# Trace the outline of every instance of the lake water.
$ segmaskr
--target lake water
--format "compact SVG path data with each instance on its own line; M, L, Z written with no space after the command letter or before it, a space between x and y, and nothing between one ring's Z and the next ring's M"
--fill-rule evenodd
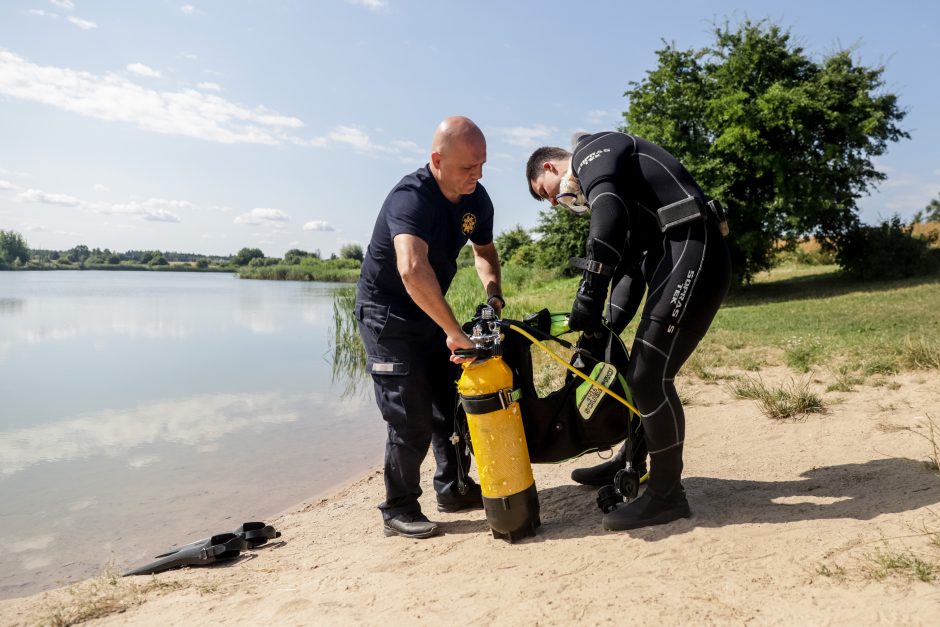
M144 272L60 271L56 272L0 272L0 535L5 541L0 557L0 598L20 596L101 573L110 561L119 570L143 563L172 545L231 530L246 520L263 520L294 505L326 494L381 463L385 430L367 385L350 395L345 380L332 383L330 338L334 284L239 280L230 274Z

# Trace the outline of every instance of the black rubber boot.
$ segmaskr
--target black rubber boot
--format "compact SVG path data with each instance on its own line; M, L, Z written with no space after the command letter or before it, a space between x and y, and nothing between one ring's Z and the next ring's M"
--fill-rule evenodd
M692 514L683 487L678 483L669 493L662 495L656 493L652 486L642 495L632 502L619 506L603 516L603 525L605 529L619 531L664 524L683 518L689 518Z
M682 456L683 447L679 445L651 455L651 468L647 490L640 497L629 503L624 504L605 514L603 521L604 528L610 530L625 530L668 523L678 519L691 517L691 513L684 489L680 481L683 467Z
M599 487L612 484L617 471L624 469L626 464L626 444L624 444L614 456L602 463L592 467L576 469L571 473L571 479L577 483L584 485ZM637 446L638 450L634 456L633 468L638 471L641 477L646 473L646 447L642 443Z

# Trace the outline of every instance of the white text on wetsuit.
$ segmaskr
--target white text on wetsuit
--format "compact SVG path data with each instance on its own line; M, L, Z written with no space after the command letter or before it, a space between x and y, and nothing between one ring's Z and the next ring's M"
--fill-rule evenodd
M578 170L598 157L603 153L608 153L612 150L608 148L604 148L604 149L593 152L588 155L580 162L578 166Z
M672 317L675 322L678 322L690 286L695 274L695 270L689 270L685 281L677 286L671 299L670 303L673 307L672 312ZM671 333L675 330L675 325L670 325L666 332Z

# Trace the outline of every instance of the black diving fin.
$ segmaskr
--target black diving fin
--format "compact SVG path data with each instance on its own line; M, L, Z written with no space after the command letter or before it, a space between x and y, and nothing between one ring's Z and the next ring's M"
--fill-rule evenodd
M232 532L219 534L184 545L157 556L155 561L127 572L123 576L154 574L175 568L186 566L204 566L235 559L244 550L256 548L281 535L274 527L263 522L246 522Z

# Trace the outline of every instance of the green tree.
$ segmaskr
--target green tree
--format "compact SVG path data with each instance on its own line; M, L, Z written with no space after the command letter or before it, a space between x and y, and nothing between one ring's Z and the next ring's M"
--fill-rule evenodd
M924 209L919 211L914 214L912 222L914 223L929 222L940 222L940 194L938 198L932 199Z
M583 257L586 253L586 241L590 223L587 217L575 215L561 207L549 207L539 212L539 223L533 231L541 234L541 238L537 241L536 264L542 267L561 270L564 275L573 276L578 273L570 267L569 258L574 257Z
M248 248L246 247L239 250L232 260L235 265L242 266L247 265L254 259L259 258L264 259L264 254L259 248Z
M0 265L8 264L11 265L15 263L18 258L22 264L28 262L30 258L30 252L26 242L21 234L12 230L8 231L4 230L0 230Z
M362 262L364 255L362 245L355 243L350 243L342 246L340 252L340 258L345 259L354 259Z
M886 152L887 144L910 136L897 125L907 113L898 106L897 96L884 90L883 66L868 68L853 62L851 50L839 50L817 61L792 42L790 32L770 23L745 21L733 30L727 24L713 28L714 44L699 50L679 50L673 43L658 51L658 66L641 81L631 83L625 129L666 147L689 169L708 194L721 199L728 210L732 233L729 239L737 278L747 280L756 272L770 266L777 241L793 245L800 236L812 234L826 242L858 226L856 201L886 177L875 169L871 159Z
M508 231L501 232L495 239L495 244L501 263L512 262L517 252L523 247L530 246L533 242L531 235L521 225L517 225Z
M295 265L299 264L302 259L309 256L311 254L301 249L290 249L285 253L284 258L284 263L288 264Z
M79 245L74 247L66 252L66 257L69 262L82 264L90 257L91 253L88 247L84 245Z

